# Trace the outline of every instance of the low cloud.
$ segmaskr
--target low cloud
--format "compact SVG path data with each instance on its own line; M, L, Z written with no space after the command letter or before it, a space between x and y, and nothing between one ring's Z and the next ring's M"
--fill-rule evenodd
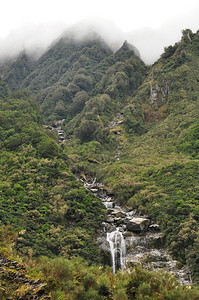
M40 56L53 41L60 36L60 35L66 27L66 25L60 23L60 24L56 23L56 24L50 22L48 23L35 25L29 23L10 32L6 38L0 38L0 61L6 60L16 56L22 51L25 51L37 57Z
M145 63L150 64L154 63L160 56L164 52L164 48L174 44L180 41L183 29L187 29L188 28L195 32L199 29L198 19L199 11L199 7L193 11L191 11L186 14L179 15L171 18L162 24L159 28L155 29L147 28L140 28L127 33L127 39L139 49L142 58Z
M66 24L58 23L48 23L36 25L32 24L27 24L10 32L8 36L4 38L0 38L0 61L2 61L17 56L20 52L24 50L37 58L50 46L53 41L61 37L61 35L72 35L76 40L81 40L96 32L104 39L113 50L117 50L122 44L126 40L136 47L139 51L144 62L148 64L151 64L157 60L163 52L164 48L179 41L181 36L181 31L184 29L189 28L195 32L198 30L198 22L199 8L191 12L180 16L174 17L170 19L157 29L145 28L139 28L130 32L125 33L112 22L99 18L92 18L78 22L72 26L66 26Z

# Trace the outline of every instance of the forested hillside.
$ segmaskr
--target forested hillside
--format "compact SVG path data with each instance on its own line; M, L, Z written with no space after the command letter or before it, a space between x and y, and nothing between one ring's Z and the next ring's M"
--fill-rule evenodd
M168 248L181 265L188 264L191 268L194 281L199 281L199 235L199 187L198 183L199 171L199 33L193 33L188 29L183 32L181 41L173 46L167 47L159 60L152 66L145 66L139 56L135 55L135 48L126 41L115 53L107 46L101 37L97 36L80 42L65 36L55 43L37 61L23 53L13 61L6 62L0 71L0 149L1 155L0 188L1 253L4 258L15 259L26 265L26 276L36 279L40 277L45 287L42 292L45 299L116 299L198 299L199 295L197 287L180 287L176 280L168 274L145 271L136 266L132 272L112 274L110 267L104 265L106 260L96 245L96 238L106 217L105 209L100 200L77 180L76 176L96 178L114 195L118 203L128 210L136 210L140 215L147 216L159 225L163 233L162 244ZM28 299L36 291L29 282L30 296L26 290L23 281L16 292L7 273L0 273L2 299ZM56 121L64 119L62 127L65 133L66 140L61 144L56 130L48 130L56 127ZM15 264L18 273L20 268ZM8 261L8 269L12 262Z
M87 144L77 147L75 152L81 168L90 169L106 184L112 188L121 204L137 209L144 214L148 214L160 224L163 230L166 245L170 247L174 254L182 263L189 262L197 279L199 274L198 265L198 199L199 195L198 186L199 164L197 159L199 151L198 144L199 85L198 44L199 40L198 33L194 34L189 30L184 30L181 42L167 48L158 62L151 67L143 83L139 88L136 96L130 98L121 115L119 121L114 122L110 129L117 141L113 153L102 152L102 144L95 144L90 149ZM89 155L100 162L100 166L93 166L86 163L85 159L88 155L89 149ZM74 145L69 155L73 160ZM119 151L119 160L113 156Z

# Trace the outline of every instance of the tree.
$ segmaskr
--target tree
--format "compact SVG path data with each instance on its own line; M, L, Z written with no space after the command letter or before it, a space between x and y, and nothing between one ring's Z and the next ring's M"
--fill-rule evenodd
M41 157L48 158L53 158L53 157L58 155L59 153L59 149L57 144L53 139L49 138L50 139L45 139L40 142L37 147L38 153Z
M79 113L83 108L85 104L85 103L88 99L88 95L86 91L81 91L77 93L73 99L73 101L71 107L71 113L74 114Z
M65 103L61 100L59 100L56 104L55 109L55 111L58 115L63 116L64 116L66 112L64 104Z
M99 125L96 121L90 120L82 120L81 124L80 125L77 129L76 131L76 135L80 140L82 142L88 142L92 140L94 136L94 134L96 130L99 126Z

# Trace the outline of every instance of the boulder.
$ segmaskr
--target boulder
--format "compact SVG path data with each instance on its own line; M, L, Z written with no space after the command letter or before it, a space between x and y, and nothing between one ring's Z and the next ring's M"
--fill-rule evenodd
M147 230L150 224L150 220L149 219L140 217L141 218L134 218L128 221L127 226L127 230L134 232L139 232Z
M114 217L119 218L124 218L126 215L127 214L123 211L114 211L110 214Z
M161 231L160 230L160 228L158 224L152 224L149 226L149 230L157 232Z
M136 213L136 211L134 210L130 211L126 214L129 216L133 217Z
M106 220L107 223L114 223L114 218L110 217L109 216Z
M106 202L113 202L113 198L109 197L106 199Z
M117 225L118 226L122 224L123 224L123 219L121 218L114 218L114 221Z
M95 190L95 188L91 188L90 191L94 193L97 193L98 191L97 187Z

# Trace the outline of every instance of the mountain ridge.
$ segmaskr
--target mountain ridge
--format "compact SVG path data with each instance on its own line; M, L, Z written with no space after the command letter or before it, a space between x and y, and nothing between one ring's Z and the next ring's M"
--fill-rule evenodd
M1 173L0 213L2 236L6 235L6 224L14 226L16 233L15 244L3 250L7 240L0 241L1 251L8 254L17 249L23 259L36 268L40 268L54 299L72 297L71 299L117 299L122 295L125 300L131 297L139 299L140 295L152 298L166 295L175 299L197 299L198 295L197 283L199 279L198 259L199 221L198 191L199 151L198 145L199 79L199 33L185 29L180 42L166 48L158 61L150 67L145 65L126 41L116 53L99 40L75 43L59 41L32 65L23 55L11 65L4 69L6 82L0 81L0 105ZM162 244L168 247L180 264L189 264L197 287L181 287L168 275L155 274L135 267L133 272L113 275L107 266L89 267L82 259L104 265L106 258L102 257L96 246L96 236L105 217L104 209L100 200L83 187L75 178L76 173L83 179L90 176L103 183L121 206L125 206L127 210L135 210L158 224L163 234ZM61 129L65 131L66 141L60 144L55 130L56 122L61 119L64 121ZM39 263L33 262L36 257L40 259ZM151 285L154 279L157 285ZM49 258L41 258L42 254Z

